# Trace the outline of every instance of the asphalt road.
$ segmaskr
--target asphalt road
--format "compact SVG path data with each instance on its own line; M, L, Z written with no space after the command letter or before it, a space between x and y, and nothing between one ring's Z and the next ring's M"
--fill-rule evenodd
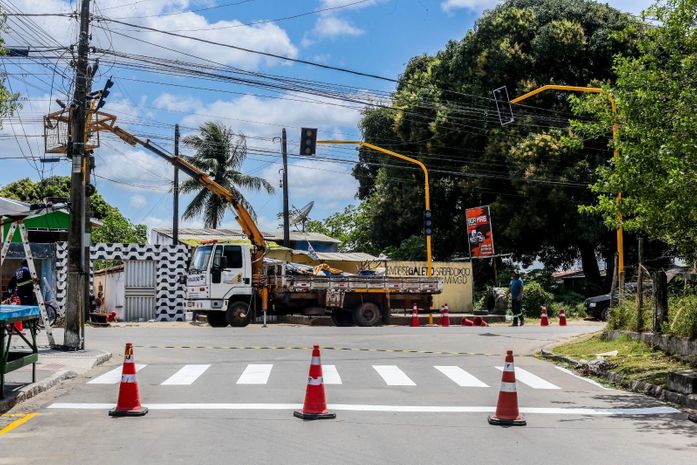
M295 464L448 464L452 463L589 464L692 464L697 454L697 425L686 420L686 416L653 399L602 387L530 356L535 350L554 341L600 328L590 325L565 327L413 328L404 327L352 328L282 326L215 329L178 324L173 326L93 329L88 332L88 347L115 352L112 362L35 399L21 409L38 414L0 438L0 464L183 464L254 463ZM124 342L135 344L135 360L142 366L137 375L141 398L152 410L143 418L111 418L106 414L117 398ZM292 417L292 410L303 404L312 344L321 345L328 403L337 414L336 420L304 421ZM516 355L518 400L529 425L505 428L487 424L487 413L495 408L505 353L510 348Z

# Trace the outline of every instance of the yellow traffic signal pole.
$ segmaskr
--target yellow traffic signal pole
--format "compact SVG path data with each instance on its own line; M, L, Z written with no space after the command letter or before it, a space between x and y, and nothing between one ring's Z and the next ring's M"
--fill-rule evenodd
M353 145L357 145L371 149L406 161L418 165L424 173L425 205L425 210L430 212L430 201L429 178L427 167L421 161L383 148L363 141L331 140L318 140L316 144L335 145L333 144ZM431 277L433 272L432 265L432 239L430 234L426 234L427 269L427 276ZM431 310L429 305L429 318L428 323L432 325L433 319Z
M602 93L603 89L595 87L589 87L558 85L546 85L518 97L510 101L511 105L516 104L528 98L548 90L553 90L592 93ZM618 207L617 219L618 223L617 230L618 268L618 278L620 293L621 297L624 283L624 253L623 238L622 215ZM616 162L619 157L619 126L616 120L617 107L614 99L611 94L607 94L610 102L613 116L613 122L612 127L614 151L613 157ZM616 203L619 204L621 200L621 193L618 193L615 198Z

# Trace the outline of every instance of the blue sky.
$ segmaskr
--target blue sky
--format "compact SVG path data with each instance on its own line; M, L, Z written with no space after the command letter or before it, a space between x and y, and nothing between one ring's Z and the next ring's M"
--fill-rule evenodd
M290 57L396 78L411 57L440 50L450 40L460 40L485 9L497 3L491 0L362 0L92 0L94 13L122 21ZM98 53L102 62L93 87L99 89L110 75L116 83L103 110L117 116L119 125L140 136L148 137L171 151L175 123L181 124L183 136L191 133L202 121L217 120L248 136L250 155L242 171L267 178L277 189L276 195L247 193L263 229L277 229L276 215L281 209L279 142L274 140L286 126L289 137L289 154L298 154L299 127L320 127L320 137L359 138L360 107L318 97L266 90L230 83L214 82L112 66L113 55ZM56 60L2 60L10 89L23 95L23 108L15 117L5 120L0 135L0 186L17 179L69 173L69 161L43 165L32 160L43 156L42 114L60 109L53 99L68 100L71 81L53 73ZM287 62L226 48L141 30L107 21L94 22L93 45L103 50L204 63L208 60L242 69L354 87L367 92L392 91L393 83ZM112 136L102 136L102 145L96 152L96 185L107 201L119 208L132 221L154 227L172 226L171 167L145 151L128 146ZM321 219L355 201L357 183L349 172L356 153L352 148L320 147L320 155L346 160L338 163L292 157L289 178L291 204L299 207L314 199L316 206L310 217ZM77 41L77 21L67 17L10 18L5 39L6 45L67 46ZM76 0L0 0L0 8L30 13L74 12ZM634 14L649 6L650 0L614 0L607 3ZM222 226L237 227L232 214L227 214ZM195 220L181 226L200 227L202 222ZM180 212L190 198L182 195ZM62 60L57 69L68 69ZM57 58L61 51L47 53Z

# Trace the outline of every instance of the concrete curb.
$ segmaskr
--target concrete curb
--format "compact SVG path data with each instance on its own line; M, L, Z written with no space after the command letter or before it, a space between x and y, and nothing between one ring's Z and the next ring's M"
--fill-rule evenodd
M660 386L650 383L642 381L628 381L627 378L612 371L608 371L599 375L611 384L619 386L633 392L648 395L662 401L668 402L689 409L697 409L697 397L693 395L686 395L668 390ZM558 362L562 362L574 366L580 365L580 362L569 357L544 351L546 350L541 349L538 354L543 358ZM695 417L696 413L692 413L688 410L689 417ZM695 421L691 418L688 419Z
M0 401L0 413L6 412L15 406L32 398L39 394L47 391L65 381L71 379L78 377L79 375L76 371L69 369L63 369L52 374L45 378L34 383L29 384L21 388L13 398L5 399ZM112 353L104 352L96 357L90 369L94 368L106 362L112 357Z

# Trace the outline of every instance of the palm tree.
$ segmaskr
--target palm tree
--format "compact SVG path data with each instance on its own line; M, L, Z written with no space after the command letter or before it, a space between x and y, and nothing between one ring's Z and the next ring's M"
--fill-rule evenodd
M188 136L182 139L184 144L195 151L194 156L184 156L186 160L205 172L219 184L231 191L249 212L252 216L256 218L254 210L244 197L239 188L257 191L264 189L268 193L274 193L274 187L263 178L243 174L240 170L247 154L246 137L241 134L237 135L229 128L220 123L214 122L207 122L199 127L199 134ZM192 219L203 216L204 227L216 229L222 220L228 205L223 199L204 188L196 181L192 179L184 182L180 185L180 191L184 193L198 192L183 213L183 219Z

